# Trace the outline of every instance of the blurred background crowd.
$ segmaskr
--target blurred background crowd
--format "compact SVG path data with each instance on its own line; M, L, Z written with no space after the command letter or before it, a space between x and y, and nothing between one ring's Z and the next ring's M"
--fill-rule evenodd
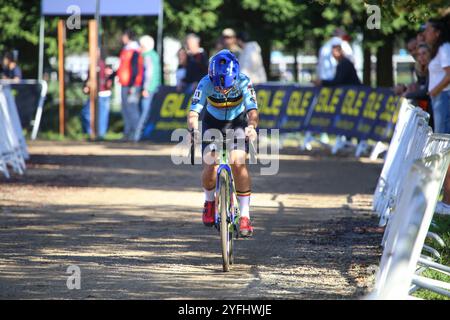
M390 87L399 95L412 99L433 116L432 124L437 132L450 132L450 125L446 123L447 114L433 111L449 105L447 78L449 55L449 8L447 2L438 0L433 2L399 1L394 4L381 4L381 23L379 29L368 29L367 3L357 0L332 2L283 0L271 1L261 0L245 1L225 0L203 1L197 0L175 1L164 1L164 26L163 47L155 50L157 20L151 17L101 17L102 37L98 55L99 91L99 136L132 140L136 138L150 109L152 98L160 85L176 86L179 92L191 94L202 77L207 74L208 59L215 53L224 48L229 49L239 58L242 72L248 75L255 84L270 82L281 83L296 83L309 86L363 85L375 87ZM37 69L37 41L40 1L28 2L21 0L1 1L0 20L8 21L0 37L0 52L4 53L0 74L2 79L35 78ZM75 137L82 133L89 133L89 57L87 53L87 21L83 20L80 29L67 30L65 44L66 103L68 107L68 135ZM44 78L49 81L50 89L46 105L46 114L52 115L58 104L56 18L46 18ZM50 116L42 124L44 131L56 131L57 119Z

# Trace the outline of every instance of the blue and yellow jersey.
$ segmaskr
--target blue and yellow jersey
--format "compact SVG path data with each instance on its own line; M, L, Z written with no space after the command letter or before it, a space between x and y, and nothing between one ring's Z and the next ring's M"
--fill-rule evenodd
M240 114L245 111L257 109L256 95L250 80L246 75L240 73L235 85L226 96L215 90L213 84L207 75L201 79L193 95L190 110L200 113L205 106L207 111L218 120L233 120Z

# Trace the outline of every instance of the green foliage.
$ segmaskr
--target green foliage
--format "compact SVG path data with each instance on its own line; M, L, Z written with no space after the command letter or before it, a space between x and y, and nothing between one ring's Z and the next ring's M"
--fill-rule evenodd
M379 47L392 35L402 36L416 32L421 24L425 23L430 17L442 15L444 10L448 7L448 0L425 1L419 0L400 0L394 1L372 0L367 1L359 0L314 0L315 4L321 6L322 10L321 17L326 20L326 25L314 25L314 32L316 36L324 35L329 37L335 26L343 26L352 36L356 33L365 33L365 45ZM367 8L368 5L377 5L380 7L381 19L380 30L367 30L366 23L368 17Z
M365 44L375 47L381 46L392 35L403 37L416 31L420 25L433 15L438 15L448 8L448 0L436 0L432 1L410 0L385 1L379 0L213 0L165 0L164 5L164 34L181 39L189 32L197 32L202 38L205 49L213 48L222 28L229 27L247 31L252 38L260 42L266 59L272 46L289 51L298 51L302 49L309 53L314 53L323 40L330 37L335 27L342 26L353 36L357 33L365 33ZM20 64L26 77L36 77L39 34L39 24L41 1L9 0L0 0L0 21L3 29L0 35L0 52L16 49L20 52ZM156 37L157 21L156 17L102 17L103 44L106 55L116 55L121 48L120 35L123 29L131 28L138 34L148 33ZM87 52L88 36L87 19L93 17L82 17L82 26L80 30L67 30L65 47L67 54ZM60 17L45 17L45 48L46 58L57 56L57 21ZM366 10L369 4L379 5L381 9L381 30L367 30L365 26L368 17Z
M426 244L431 246L439 251L441 255L441 261L437 261L444 265L450 266L450 217L446 216L438 216L433 220L437 227L430 227L431 231L435 232L441 236L444 241L445 245L442 249L434 240L427 240ZM419 289L414 295L421 298L425 299L440 300L449 300L449 298L430 291L423 289ZM434 279L450 283L450 276L441 273L433 270L426 270L423 274L423 276Z
M195 0L185 1L170 0L164 1L165 29L165 33L182 39L188 32L194 32L199 33L204 31L213 29L217 24L220 12L216 9L223 4L223 0L208 0L210 1Z
M0 50L2 51L6 49L8 45L12 43L15 40L22 40L30 43L34 45L38 43L38 31L35 19L38 14L39 16L39 7L27 1L17 0L0 0L0 19L2 27L2 31L0 34Z
M18 0L0 0L0 23L1 27L0 38L0 53L12 50L18 50L20 53L19 59L22 61L30 61L37 53L37 49L39 30L37 17L39 16L40 7L39 2ZM34 67L33 63L27 63L22 66L23 71L25 75L31 73Z

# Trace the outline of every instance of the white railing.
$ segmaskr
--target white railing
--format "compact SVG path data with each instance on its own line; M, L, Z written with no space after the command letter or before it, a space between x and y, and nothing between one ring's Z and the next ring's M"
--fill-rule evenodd
M417 107L412 106L408 101L404 99L401 105L398 119L381 174L376 187L374 195L373 208L380 216L380 226L385 226L391 212L395 206L396 200L406 174L411 166L413 161L422 157L424 152L424 149L432 133L428 125L429 115Z
M36 112L35 117L33 121L33 128L31 134L31 140L35 140L37 137L43 112L44 103L45 101L48 89L48 83L44 80L27 79L19 80L5 80L0 80L0 85L6 88L9 88L9 85L18 85L16 84L25 85L40 85L41 87L37 106L36 107ZM14 99L12 95L8 95L7 98L12 105L16 105Z
M429 231L438 197L450 163L450 134L433 134L431 128L427 125L428 115L408 103L403 102L396 127L374 195L374 209L380 216L380 225L386 226L382 242L383 252L376 281L375 289L369 297L376 299L396 299L411 298L410 294L421 287L450 297L450 284L445 282L427 278L422 276L423 271L431 269L450 276L450 267L439 264L435 260L441 258L438 250L425 244L425 238L433 238L441 247L446 245L437 234Z
M405 299L410 298L410 293L420 287L442 294L450 296L450 283L427 278L420 275L426 267L448 274L450 272L450 268L429 260L421 256L429 228L431 224L438 196L450 163L450 148L422 159L416 160L406 175L395 213L389 219L389 230L386 239L379 269L377 274L375 288L368 298L373 299Z
M11 166L14 171L19 174L23 174L25 170L25 159L29 158L26 142L22 132L22 128L14 98L9 85L0 84L0 171L9 179L9 175L8 166Z

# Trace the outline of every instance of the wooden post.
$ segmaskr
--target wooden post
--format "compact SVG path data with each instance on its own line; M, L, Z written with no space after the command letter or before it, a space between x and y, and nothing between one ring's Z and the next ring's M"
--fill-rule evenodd
M97 75L98 55L98 35L97 22L94 18L89 21L89 58L90 62L89 69L89 78L90 100L90 117L91 139L96 139L96 108L98 97Z
M64 137L65 131L65 84L64 61L64 53L65 31L65 23L63 19L59 19L57 28L58 32L58 67L59 89L59 134Z

